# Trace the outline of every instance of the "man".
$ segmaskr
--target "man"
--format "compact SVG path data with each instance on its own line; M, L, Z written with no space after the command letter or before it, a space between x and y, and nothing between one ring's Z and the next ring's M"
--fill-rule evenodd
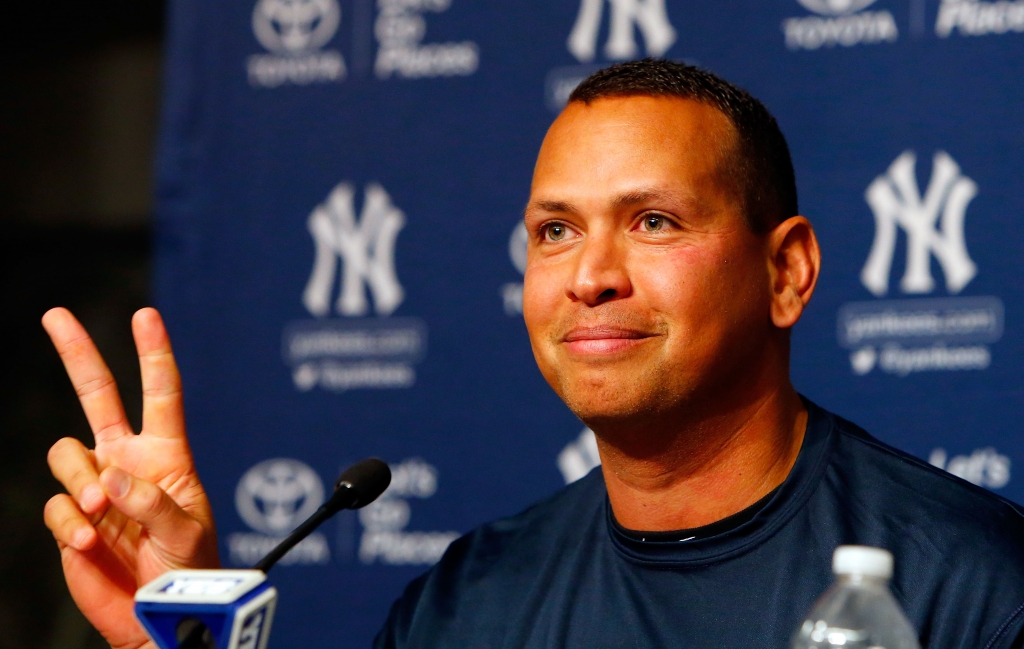
M801 399L789 381L789 336L814 290L821 258L811 224L798 214L789 152L772 116L750 95L703 71L670 62L646 60L606 68L581 84L549 131L539 154L526 213L529 251L524 290L524 314L537 364L555 391L597 435L602 469L515 517L485 525L454 543L438 565L411 584L395 605L376 643L378 647L569 647L602 646L783 647L811 604L831 581L829 556L837 544L858 543L887 548L897 558L893 589L926 647L1020 647L1024 641L1024 517L1009 503L883 445L855 426ZM143 431L138 437L129 430L112 379L81 326L63 309L44 315L44 324L61 354L96 436L95 452L64 439L49 453L52 470L70 492L50 500L45 517L60 546L69 588L85 614L117 649L146 643L129 610L134 589L166 569L217 565L213 521L185 440L180 384L165 332L156 311L142 310L133 321L145 391Z

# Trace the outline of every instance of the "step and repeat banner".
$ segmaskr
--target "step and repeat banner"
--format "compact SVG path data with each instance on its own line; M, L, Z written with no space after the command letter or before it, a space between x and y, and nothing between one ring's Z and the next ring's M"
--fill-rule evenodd
M344 513L297 547L272 574L281 596L273 647L367 647L405 583L434 563L453 539L486 520L515 512L584 474L598 462L593 437L550 391L534 365L521 315L525 233L520 223L535 155L548 126L580 79L611 62L658 55L701 65L750 90L776 114L791 144L803 211L817 227L825 258L819 290L794 336L793 375L802 393L912 454L1014 500L1024 501L1024 444L1018 431L1024 408L1024 283L1019 263L1024 257L1024 0L787 0L710 3L691 0L532 0L505 4L472 0L172 0L158 179L157 302L166 315L184 373L191 439L216 511L225 566L250 566L322 502L343 466L373 454L391 463L395 479L382 500L356 514Z

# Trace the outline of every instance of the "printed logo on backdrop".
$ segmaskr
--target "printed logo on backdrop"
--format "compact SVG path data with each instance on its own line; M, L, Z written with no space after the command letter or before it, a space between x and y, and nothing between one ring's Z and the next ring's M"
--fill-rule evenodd
M377 0L377 16L373 18L369 0L354 0L353 20L347 29L353 32L352 47L355 75L360 76L368 71L373 41L378 45L372 68L378 79L398 78L411 79L472 75L478 69L480 56L478 44L470 40L436 43L427 42L427 15L447 12L453 0ZM257 0L251 20L254 37L269 53L251 55L247 61L249 83L256 87L273 88L287 84L301 85L342 81L350 74L344 58L338 49L323 49L335 38L342 20L342 11L338 0Z
M378 16L374 25L374 33L378 46L374 69L376 76L382 80L394 76L411 79L422 78L472 75L479 67L479 49L476 43L471 41L436 43L423 43L427 30L426 14L446 12L451 6L453 0L378 0Z
M528 235L524 222L520 221L513 230L509 238L508 251L511 263L520 275L524 275L526 271ZM510 316L521 316L523 311L523 281L503 284L500 291L505 312Z
M865 198L874 215L875 229L874 241L860 275L862 285L879 299L888 295L901 230L905 241L905 267L897 289L904 294L924 296L942 290L932 273L934 257L944 280L942 287L951 296L846 303L840 308L837 320L839 344L850 351L851 370L858 375L867 375L877 368L886 373L904 377L917 372L983 370L992 363L990 345L1002 338L1004 313L1002 300L989 296L955 297L976 277L978 269L968 252L964 232L967 209L979 190L975 181L967 177L949 154L940 150L933 157L931 178L922 196L916 178L916 153L906 150L866 189Z
M991 489L999 489L1005 487L1011 479L1011 462L1008 457L999 453L993 447L988 447L974 450L970 455L960 455L949 457L946 450L942 448L934 448L929 457L929 463L952 474L979 486Z
M385 189L377 183L368 183L363 193L362 209L357 218L355 186L343 181L335 187L325 201L314 208L307 221L315 252L311 274L301 297L302 304L315 319L292 322L285 329L283 336L283 358L291 369L294 386L302 392L318 387L337 392L359 388L409 388L415 383L415 364L424 359L427 343L427 327L420 318L390 317L404 299L404 291L395 269L395 246L398 235L405 224L405 215L392 201ZM343 317L331 318L332 313Z
M271 53L250 56L247 62L248 78L252 86L272 88L288 83L299 85L339 81L346 77L345 61L339 51L321 49L335 37L341 18L341 10L337 0L258 0L252 13L252 28L257 41Z
M1009 1L1003 0L992 2L977 0L942 0L939 9L935 26L935 34L941 38L946 38L955 32L961 36L979 36L1007 34L1024 32L1024 0Z
M557 456L556 463L566 484L570 484L586 476L592 470L601 464L595 435L592 430L587 427L582 430L577 438L565 446Z
M664 0L580 0L578 14L567 40L567 49L581 65L555 68L548 73L546 83L546 104L555 112L561 111L575 87L587 77L607 64L596 62L601 57L607 62L632 60L643 56L660 57L667 53L677 39L677 34L668 17ZM600 39L603 24L608 25L607 38L602 46ZM637 41L637 32L643 40L643 48Z
M240 517L253 531L248 533L232 533L227 538L228 552L232 565L251 567L303 521L315 512L324 501L324 488L321 479L309 466L295 459L277 458L259 463L244 474L237 485L235 496L236 509ZM280 564L324 564L330 561L329 548L323 533L315 532L298 544L281 559Z
M782 24L786 47L792 50L815 50L824 47L867 45L897 41L899 34L893 14L886 9L868 10L878 0L798 0L799 4L816 15L786 18Z
M362 564L407 565L430 565L437 562L451 543L461 535L455 531L418 531L408 529L412 520L413 503L431 498L435 495L438 485L438 474L435 467L419 458L411 458L391 466L392 476L391 484L381 497L357 512L362 529L358 550L358 559Z

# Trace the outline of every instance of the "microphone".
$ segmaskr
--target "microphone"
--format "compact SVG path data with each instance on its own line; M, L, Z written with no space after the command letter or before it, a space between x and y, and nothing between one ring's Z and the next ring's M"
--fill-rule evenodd
M342 509L358 509L372 502L386 490L392 480L388 465L377 458L369 458L350 467L338 478L333 494L323 505L250 570L180 570L164 573L138 590L135 596L135 615L147 634L160 649L266 649L278 591L267 582L266 572L293 547L329 518Z
M319 509L254 566L255 569L266 572L295 545L305 538L322 523L342 509L358 509L372 502L384 492L390 484L391 474L388 464L376 458L369 458L350 467L339 477L332 495Z

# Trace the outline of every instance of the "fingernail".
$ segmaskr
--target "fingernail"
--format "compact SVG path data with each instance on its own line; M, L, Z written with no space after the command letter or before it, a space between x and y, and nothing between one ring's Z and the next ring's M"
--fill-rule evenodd
M103 490L97 485L93 484L89 484L81 491L81 506L85 511L90 512L99 504L99 502L103 497Z
M127 473L117 468L111 468L110 471L109 485L115 497L124 497L128 492L130 488L131 478Z

